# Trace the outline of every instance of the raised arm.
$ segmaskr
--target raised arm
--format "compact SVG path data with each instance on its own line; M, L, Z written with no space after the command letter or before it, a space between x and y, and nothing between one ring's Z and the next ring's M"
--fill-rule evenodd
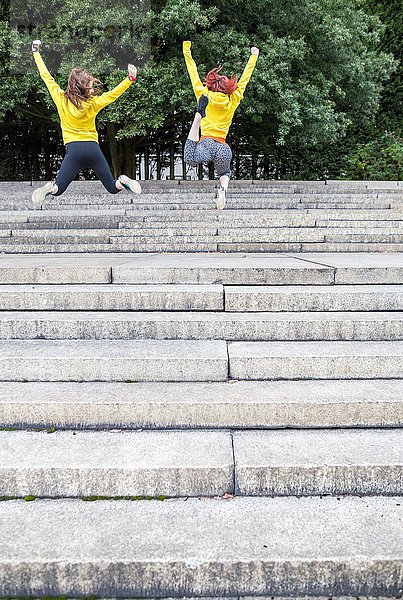
M183 52L186 64L191 81L193 89L197 99L197 101L205 91L205 89L200 79L195 61L194 60L191 53L191 41L183 41Z
M39 52L40 48L41 42L40 40L35 40L32 44L32 48L34 59L36 63L40 76L46 85L49 91L52 98L56 105L58 104L63 94L63 92L52 76L49 72Z
M137 69L134 65L128 64L128 75L123 81L110 91L104 93L99 96L94 96L92 100L97 111L98 112L108 105L112 103L120 97L132 84L136 80L137 74Z
M233 95L240 102L243 98L244 92L256 65L257 59L260 51L256 48L254 46L251 50L251 54L249 58L248 62L241 77L238 82L238 86Z

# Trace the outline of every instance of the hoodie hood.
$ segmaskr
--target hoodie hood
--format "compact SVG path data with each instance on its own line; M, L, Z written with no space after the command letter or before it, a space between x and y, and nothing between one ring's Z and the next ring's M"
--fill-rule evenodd
M215 92L207 90L206 94L208 97L210 104L219 109L227 109L231 103L230 96L221 92Z

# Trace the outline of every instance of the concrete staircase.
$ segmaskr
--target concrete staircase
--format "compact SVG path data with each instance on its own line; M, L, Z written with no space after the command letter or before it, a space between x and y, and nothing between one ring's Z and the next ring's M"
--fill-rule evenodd
M32 186L27 183L0 183L0 252L16 253L93 252L367 252L403 252L403 182L293 181L232 181L226 209L220 212L215 209L216 184L212 181L143 181L143 194L139 196L128 193L109 195L99 182L74 182L63 196L51 199L36 210L31 203Z
M12 252L0 256L0 500L0 593L1 597L208 598L370 596L396 597L402 593L403 377L403 254L398 252L178 253L73 253L45 254L18 254L15 243Z

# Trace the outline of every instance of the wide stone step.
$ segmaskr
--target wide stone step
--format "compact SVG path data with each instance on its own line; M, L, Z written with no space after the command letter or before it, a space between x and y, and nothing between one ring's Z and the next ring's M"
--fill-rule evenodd
M121 219L122 223L134 223L143 222L155 226L159 223L187 221L205 223L217 222L233 226L246 227L257 227L275 225L277 221L281 225L290 225L298 224L311 226L320 221L326 220L345 220L353 222L360 221L372 221L381 220L402 222L403 216L402 211L389 209L377 210L356 209L352 210L343 209L343 211L314 209L285 210L271 209L247 209L243 211L226 208L222 211L208 210L202 212L193 210L167 211L137 211L133 209L127 209ZM74 216L74 212L69 213L53 213L61 219ZM34 212L30 220L35 218Z
M85 341L73 341L69 340L55 341L44 340L22 341L0 341L0 381L167 381L227 381L228 373L227 347L225 341L157 341L153 340Z
M293 342L230 342L228 347L229 359L229 378L241 380L314 379L380 379L403 378L403 342L399 341L370 342L366 341L339 341L335 342L323 341L297 341Z
M77 596L124 597L233 597L271 594L284 597L325 596L332 592L336 596L396 596L401 591L401 499L393 497L279 498L194 499L170 501L117 501L85 502L77 500L39 500L28 503L20 500L0 503L1 534L0 539L0 594L9 597ZM295 532L296 523L298 527L297 544Z
M44 212L49 211L70 212L75 208L79 211L90 210L94 211L139 210L151 213L163 210L169 211L190 210L202 212L216 209L216 199L214 193L204 201L195 199L192 203L186 196L172 200L161 197L156 201L149 203L146 196L142 196L140 200L135 199L132 203L129 199L112 202L109 197L97 203L94 198L78 198L74 201L57 204L53 203L44 203L39 209ZM227 200L226 209L241 210L252 209L259 210L263 209L292 210L322 209L323 212L329 210L338 211L366 209L371 210L400 209L402 204L401 199L369 199L362 201L358 198L354 201L346 202L336 201L330 202L320 196L301 202L298 198L294 199L273 200L268 196L257 195L246 198L229 196ZM30 199L25 200L19 199L11 200L2 200L2 211L20 211L37 212L39 208L33 206Z
M302 286L295 286L225 286L225 308L226 312L297 311L403 311L403 285L362 285ZM0 306L3 306L2 294L0 285ZM17 300L15 309L23 309L20 305Z
M117 253L129 254L134 252L154 254L185 253L259 253L274 254L291 252L303 254L314 252L360 253L364 252L379 253L403 253L403 244L387 243L351 243L301 242L219 243L195 243L188 241L182 241L160 244L150 243L147 239L147 243L138 244L130 243L121 243L93 244L88 242L77 244L64 243L52 244L0 244L0 254L5 253L10 255L31 254L51 254L55 255L69 253L74 254Z
M351 284L403 284L403 262L401 254L387 254L383 255L362 253L350 255L346 253L328 253L324 256L320 253L310 253L299 257L291 254L286 256L232 255L191 255L187 256L173 255L152 256L148 261L141 257L133 257L124 263L113 268L113 283L219 283L237 285L302 285Z
M180 240L176 242L159 243L155 243L149 240L144 243L132 244L134 243L91 243L87 242L79 243L71 243L33 244L28 243L22 244L0 244L0 253L15 254L104 254L123 253L121 254L142 253L154 254L157 253L183 253L210 253L217 252L218 246L216 242L209 242L203 239L203 242L196 242ZM285 244L275 244L276 252L299 251L300 245L284 243Z
M367 253L363 252L358 254L328 253L324 256L324 254L312 252L301 257L302 259L326 265L332 265L335 270L335 284L374 284L397 283L403 283L403 254L387 254L383 255Z
M70 432L57 432L51 435L46 432L0 432L0 496L15 497L34 496L38 497L139 496L212 496L233 493L234 477L233 456L230 432L208 431Z
M190 284L268 285L391 284L403 284L403 263L401 254L335 253L311 253L299 256L294 254L281 255L197 254L178 254L159 255L145 254L78 255L62 254L58 256L20 256L4 255L0 257L0 281L4 284L60 284L107 283L140 284Z
M391 219L381 218L383 219L359 219L355 220L351 219L332 219L316 219L315 224L318 227L325 227L334 230L348 228L353 231L356 229L361 229L371 231L376 231L379 229L384 229L391 232L400 231L403 227L403 220Z
M0 432L0 497L77 497L100 496L106 497L129 496L212 496L233 493L240 495L322 495L326 494L385 495L400 494L403 490L403 431L399 429L377 430L261 431L233 432L233 450L230 432L195 431L85 432L64 431L50 435L46 432Z
M155 243L171 242L175 243L181 240L188 239L200 243L204 241L213 241L217 243L250 241L287 242L325 242L325 231L314 228L279 228L264 228L246 231L240 228L228 230L220 230L209 233L198 232L194 230L187 234L186 229L182 229L182 233L167 230L165 234L163 230L156 229L143 231L141 229L133 233L129 229L127 232L123 230L110 234L110 239L112 243L146 243L147 239ZM385 237L394 235L387 233Z
M181 210L176 219L174 215L170 212L160 213L151 216L147 214L141 213L135 215L131 214L120 219L119 224L119 228L125 230L127 229L135 231L142 229L166 229L171 230L174 228L180 232L191 227L216 228L219 226L232 227L243 227L247 226L266 227L306 227L311 227L315 226L316 220L315 216L298 211L298 215L291 211L286 216L282 210L275 214L268 214L264 211L255 211L246 215L237 211L231 211L230 215L224 212L212 211L208 213L194 215L194 210L191 215ZM183 223L190 222L184 228Z
M324 235L326 243L385 243L392 244L390 243L401 244L403 247L403 231L399 232L381 231L383 232L352 232L347 230L343 232L337 231L325 232Z
M309 243L302 243L300 250L302 254L314 252L320 252L327 253L331 252L344 253L361 253L365 252L372 253L403 253L403 243L361 242L356 243L354 242L341 243L335 242L325 242ZM221 251L220 246L217 250ZM230 247L230 251L233 251ZM243 251L247 251L244 248Z
M353 430L265 431L234 432L233 437L234 448L236 493L240 495L294 495L298 496L331 494L384 495L401 494L403 490L403 429L395 429Z
M186 256L165 254L167 255L154 256L147 260L134 256L128 261L121 265L117 265L113 270L113 283L188 283L279 284L332 284L334 280L334 270L330 267L315 263L297 259L291 256L250 256L244 257L236 255L194 255ZM402 267L402 282L403 280L403 265Z
M43 223L40 229L0 229L0 238L3 244L23 244L29 241L35 244L64 243L74 244L83 243L99 244L112 242L141 244L154 243L176 243L184 241L199 243L208 242L231 243L288 242L292 241L309 242L322 242L355 243L369 242L380 243L398 243L403 241L403 228L386 226L382 227L356 227L350 228L346 222L343 229L310 226L302 227L296 226L290 227L286 225L278 227L272 226L250 228L240 227L223 227L218 223L210 225L204 224L186 227L175 225L171 227L158 227L144 228L145 223L141 223L141 227L132 229L126 228L95 228L89 229L45 228Z
M83 256L77 256L65 254L59 257L45 256L0 256L0 280L2 284L84 284L96 283L101 284L110 283L112 278L112 265L117 260L125 262L125 257L121 257Z
M306 341L339 340L403 340L403 312L279 312L236 313L232 312L142 312L38 311L8 311L0 313L0 339L91 340L95 339L114 340L200 340L287 341L301 340Z
M0 310L7 311L21 310L28 311L80 310L95 311L160 311L196 311L207 310L218 311L223 310L224 296L222 285L121 285L61 285L0 285ZM391 298L400 298L391 292Z
M89 242L77 244L64 243L40 244L0 244L0 252L12 255L29 254L77 254L134 253L164 254L175 253L179 254L188 253L198 253L237 252L245 252L245 250L234 244L226 250L219 247L226 244L210 243L203 239L203 243L197 243L181 240L176 242L160 243L154 243L148 239L146 243L120 243L90 244ZM270 252L277 253L300 252L302 243L285 243L276 243L266 244L264 249L254 247L253 252ZM393 251L394 245L376 244L382 248L375 251ZM327 251L335 249L333 245L327 245Z
M199 311L203 310L220 311L224 309L224 290L225 292L225 311L230 312L353 311L396 311L403 310L403 285L388 285L278 286L226 286L210 284L188 285L172 284L150 285L105 285L101 284L85 285L16 285L0 285L0 310L5 311L81 310L86 311L157 311Z
M373 380L257 381L153 383L114 383L0 382L0 427L44 429L49 427L84 429L111 428L127 429L216 428L292 428L367 427L398 427L403 425L403 380Z

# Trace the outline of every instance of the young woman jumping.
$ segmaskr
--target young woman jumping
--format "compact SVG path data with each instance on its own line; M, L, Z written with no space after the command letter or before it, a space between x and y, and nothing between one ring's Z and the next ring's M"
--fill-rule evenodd
M99 146L95 122L97 114L105 107L113 102L127 90L136 79L137 69L134 65L128 64L128 77L112 90L97 96L93 86L100 85L100 81L84 70L75 67L70 73L66 91L62 90L49 73L39 52L41 41L36 39L32 44L32 50L41 77L45 83L57 108L61 123L64 144L66 149L65 156L55 182L49 182L34 191L32 197L32 202L36 205L42 204L48 195L59 196L64 192L82 168L91 168L96 174L108 192L115 194L120 192L124 188L134 193L141 193L141 187L138 182L124 175L115 180L112 175L110 168Z
M196 166L202 163L213 162L221 184L218 192L217 203L217 209L224 209L231 172L230 168L232 156L231 148L225 141L235 112L241 101L247 84L255 67L259 51L256 47L251 47L251 55L244 71L240 79L234 76L229 78L220 74L221 68L216 68L210 71L204 79L204 85L200 79L196 65L191 53L191 41L183 41L183 52L194 92L198 101L197 111L185 146L184 155L186 163L192 166ZM200 126L202 135L199 137Z

